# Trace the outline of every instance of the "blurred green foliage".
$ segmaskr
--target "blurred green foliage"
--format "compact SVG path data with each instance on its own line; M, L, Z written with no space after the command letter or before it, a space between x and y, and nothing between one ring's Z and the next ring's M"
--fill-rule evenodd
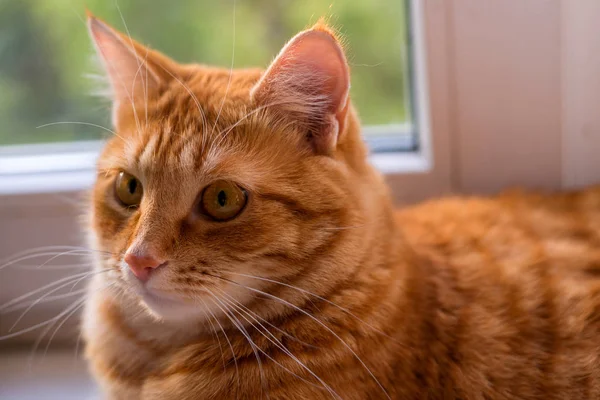
M338 0L332 3L320 0L168 0L147 1L79 0L0 0L0 144L9 144L102 138L103 131L89 126L73 125L55 125L37 129L40 125L63 121L80 121L109 126L110 105L90 95L95 86L88 74L98 71L92 59L93 50L85 25L85 7L120 30L129 32L133 37L181 62L194 62L230 67L234 51L234 67L266 66L287 40L323 15L345 36L352 73L352 97L365 124L384 124L405 121L410 118L408 96L406 8L405 0Z

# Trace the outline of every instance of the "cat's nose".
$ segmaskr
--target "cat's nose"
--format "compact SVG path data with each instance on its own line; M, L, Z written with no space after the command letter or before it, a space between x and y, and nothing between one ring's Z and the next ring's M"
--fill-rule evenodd
M124 260L128 265L135 276L139 279L144 282L148 280L151 274L155 269L164 264L164 262L158 259L150 254L143 254L141 255L133 253L126 253L124 259Z

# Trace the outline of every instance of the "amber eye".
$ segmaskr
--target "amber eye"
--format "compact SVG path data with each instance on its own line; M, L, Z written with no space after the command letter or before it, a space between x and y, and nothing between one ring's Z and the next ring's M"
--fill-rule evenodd
M143 189L140 181L133 176L125 172L120 172L115 182L115 189L117 197L122 204L127 207L135 207L140 204L143 193Z
M201 207L203 212L212 218L218 221L225 221L236 217L243 209L247 201L247 196L246 192L234 183L222 180L213 183L205 188L202 194L201 203Z

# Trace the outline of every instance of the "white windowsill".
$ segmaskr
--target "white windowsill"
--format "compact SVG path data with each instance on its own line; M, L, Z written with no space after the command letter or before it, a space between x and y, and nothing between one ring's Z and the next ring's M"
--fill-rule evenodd
M93 184L95 177L95 166L99 152L103 145L102 141L81 142L14 146L0 147L0 195L15 195L69 192L89 189ZM411 124L397 124L399 125L365 127L365 136L371 147L378 151L369 156L371 161L383 174L413 173L426 172L430 167L430 162L421 152L405 150L414 147Z
M393 153L376 153L371 155L370 158L371 163L382 173L386 175L391 174L405 174L424 173L429 171L431 167L431 162L426 156L419 152L395 152Z
M46 163L45 172L33 172L20 174L0 175L0 195L32 194L56 192L64 192L85 190L93 185L95 174L93 167L82 170L59 170L49 171ZM419 173L428 171L430 167L429 161L421 153L399 153L376 153L371 156L371 163L384 174L411 173ZM85 157L86 163L95 160L97 154L86 153L78 156ZM44 156L42 162L50 163L51 156Z

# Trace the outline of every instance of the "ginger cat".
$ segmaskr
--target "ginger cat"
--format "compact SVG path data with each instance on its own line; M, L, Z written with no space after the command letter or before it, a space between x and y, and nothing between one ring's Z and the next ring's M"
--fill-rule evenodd
M349 68L336 35L323 22L297 35L286 45L267 70L227 70L199 65L182 65L129 39L91 15L88 27L114 92L113 122L116 134L102 151L90 211L90 236L93 246L109 255L95 259L98 273L90 286L83 326L87 358L97 380L109 399L546 399L599 399L600 391L600 188L554 196L514 193L493 198L449 198L396 212L382 176L369 165L358 119L349 99Z

